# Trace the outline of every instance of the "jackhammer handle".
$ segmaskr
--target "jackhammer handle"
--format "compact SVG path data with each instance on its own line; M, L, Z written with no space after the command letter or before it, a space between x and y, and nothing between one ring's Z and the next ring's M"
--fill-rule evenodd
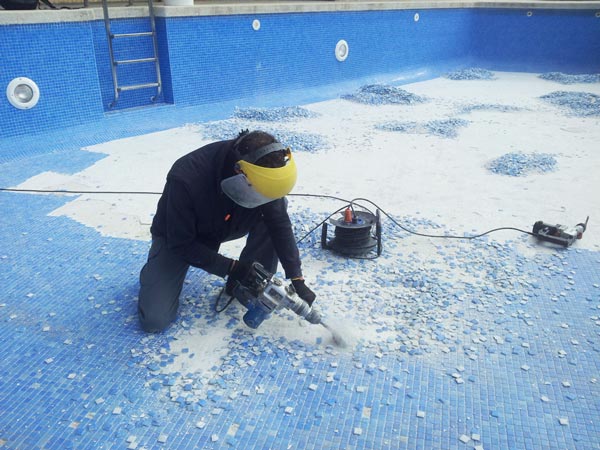
M585 223L581 223L577 224L577 226L581 226L583 227L583 231L585 231L586 230L589 219L589 216L587 216Z

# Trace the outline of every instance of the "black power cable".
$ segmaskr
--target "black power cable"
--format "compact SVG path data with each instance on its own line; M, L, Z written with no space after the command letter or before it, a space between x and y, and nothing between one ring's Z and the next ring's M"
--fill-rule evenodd
M230 296L229 298L223 306L220 306L221 299L226 290L224 286L220 292L215 302L214 306L214 310L216 313L220 313L227 309L234 300L235 298L234 296Z
M448 235L438 235L416 232L405 227L399 223L387 212L371 200L363 198L356 198L352 200L347 200L331 196L322 196L324 197L346 202L346 205L340 208L328 216L321 222L306 233L303 237L298 240L299 243L307 237L333 216L348 207L353 208L354 204L370 212L369 209L357 203L359 201L368 203L380 211L394 223L399 228L411 234L423 237L436 238L455 239L470 240L482 237L493 232L504 230L508 230L517 231L528 235L535 236L534 233L514 227L501 227L492 229L480 234L468 236ZM319 194L287 194L290 196L299 196L322 197Z
M0 188L0 191L14 192L31 193L70 194L123 194L146 195L161 195L161 192L139 191L94 191L72 190L55 190L33 189L5 188Z
M411 234L423 237L436 238L470 240L482 237L491 233L504 230L510 230L533 236L535 236L534 233L514 227L498 227L479 234L469 236L447 235L438 235L416 232L405 227L395 220L393 217L371 200L364 198L356 198L352 200L343 199L339 197L323 194L297 194L291 193L287 196L308 197L330 199L340 201L346 204L331 214L310 230L301 238L296 243L301 242L333 216L348 207L354 210L354 205L360 207L369 212L369 209L357 202L365 202L371 205L380 211L396 225L401 229ZM95 191L73 190L55 190L33 189L5 188L0 188L0 191L11 192L36 193L61 194L99 194L122 195L161 195L161 192L141 191Z

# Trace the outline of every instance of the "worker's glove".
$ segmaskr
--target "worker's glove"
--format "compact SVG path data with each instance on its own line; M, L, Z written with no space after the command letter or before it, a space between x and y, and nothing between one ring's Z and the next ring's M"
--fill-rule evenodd
M316 298L316 294L310 289L306 285L303 279L293 279L292 284L298 296L303 300L311 307Z
M242 261L233 260L232 265L229 272L226 284L226 293L231 296L233 295L233 291L238 283L243 285L245 280L249 279L248 278L254 270L252 264L247 262Z

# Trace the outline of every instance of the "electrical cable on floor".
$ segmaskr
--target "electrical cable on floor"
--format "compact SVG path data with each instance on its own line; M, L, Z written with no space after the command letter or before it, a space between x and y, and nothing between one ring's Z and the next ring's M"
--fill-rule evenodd
M325 219L311 229L301 238L297 240L297 244L301 242L333 216L348 207L354 209L354 205L362 208L370 213L370 210L357 202L366 202L380 211L394 224L401 229L409 233L417 236L433 238L471 240L479 238L494 232L505 230L515 231L535 237L534 233L514 227L498 227L479 234L469 236L447 235L439 235L416 232L405 227L398 222L388 213L371 200L364 198L356 198L352 200L343 199L339 197L323 194L290 193L288 196L319 198L337 200L345 203L345 205L326 217ZM73 190L55 190L33 189L5 188L0 188L0 191L12 192L35 193L62 194L95 194L128 195L161 195L163 192L139 191L95 191Z
M72 190L55 190L33 189L7 188L0 188L0 191L14 192L31 193L38 193L61 194L123 194L146 195L161 195L163 192L139 191L94 191Z
M388 213L371 200L364 198L356 198L352 200L347 200L331 196L315 194L288 194L288 196L304 196L329 198L345 202L346 205L332 213L317 225L307 232L303 237L297 241L300 242L317 229L324 223L337 213L346 208L355 204L370 212L369 209L357 203L359 201L368 203L380 211L394 223L398 227L411 234L423 237L435 238L456 239L470 240L482 237L491 233L504 230L510 230L533 236L535 236L534 233L514 227L498 227L476 235L469 236L447 235L438 235L416 232L405 227L399 223Z

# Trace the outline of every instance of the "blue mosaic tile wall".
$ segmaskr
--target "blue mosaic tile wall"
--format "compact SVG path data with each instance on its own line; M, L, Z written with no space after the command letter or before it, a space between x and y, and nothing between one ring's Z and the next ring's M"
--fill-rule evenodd
M600 18L595 10L579 11L541 10L517 10L483 9L478 11L472 41L478 43L472 47L473 56L479 65L491 70L543 72L548 71L559 71L568 66L570 73L597 73L600 69Z
M24 134L35 130L42 131L89 122L102 117L103 110L99 100L100 91L89 23L81 23L61 23L0 26L0 117L2 121L0 129L0 137ZM6 87L15 77L26 77L36 81L40 90L40 99L37 106L29 110L16 110L8 101L5 94Z
M167 32L175 103L184 105L213 102L219 100L262 96L269 93L333 84L378 74L395 73L433 66L438 71L464 57L468 42L468 27L472 13L468 10L430 10L420 12L419 21L414 20L415 10L315 14L272 14L174 19L167 22ZM349 56L345 62L337 61L334 54L336 43L341 39L347 40L349 47ZM259 20L261 25L258 31L252 29L252 20Z
M419 73L420 78L431 78L456 67L481 66L496 70L560 70L566 64L574 70L593 72L600 70L600 30L594 11L535 10L530 18L524 10L437 9L421 10L243 15L184 18L157 18L158 41L164 92L158 102L175 104L180 107L244 99L270 106L295 103L284 92L302 92L304 102L323 100L312 96L311 88L328 85L332 97L341 92L340 83L357 83L361 81L385 81L386 74ZM0 96L0 114L3 120L0 137L9 137L92 122L102 118L113 98L113 87L103 21L74 23L0 26L0 86L5 86L16 76L29 76L41 87L41 102L32 110L20 111L10 106L4 95ZM151 55L152 49L149 37L115 41L116 58L137 58ZM151 63L118 68L121 85L153 82L156 77ZM152 105L153 88L123 93L115 110ZM145 31L150 27L146 19L119 19L111 21L113 32ZM350 50L348 59L341 64L334 57L335 44L341 39L347 40ZM260 30L253 31L252 22L255 18L261 22Z

